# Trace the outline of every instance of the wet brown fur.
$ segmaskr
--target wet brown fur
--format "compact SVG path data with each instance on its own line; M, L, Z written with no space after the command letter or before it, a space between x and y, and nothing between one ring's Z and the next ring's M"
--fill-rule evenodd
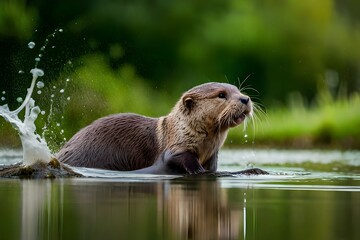
M167 154L172 156L178 153L190 153L190 159L195 158L205 170L216 171L217 165L217 153L225 140L229 128L238 125L235 120L243 115L249 116L252 112L252 102L244 103L240 100L248 97L240 93L235 86L223 83L207 83L195 87L184 93L168 115L160 118L152 118L130 113L110 115L99 119L82 129L67 142L57 155L58 160L73 166L98 168L125 171L130 171L149 167L156 162L163 161ZM226 98L220 97L220 94L224 94Z

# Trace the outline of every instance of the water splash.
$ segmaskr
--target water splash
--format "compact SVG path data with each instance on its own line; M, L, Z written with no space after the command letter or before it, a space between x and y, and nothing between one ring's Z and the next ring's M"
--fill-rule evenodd
M54 158L46 141L44 135L49 128L45 125L42 129L42 136L36 133L36 129L35 120L41 115L46 115L45 111L40 109L40 107L35 105L35 101L32 97L34 90L40 95L45 85L42 81L37 81L38 78L44 75L43 70L39 69L38 66L45 52L45 49L49 43L49 36L45 41L44 45L39 50L43 53L39 53L35 59L35 67L30 71L32 75L32 79L30 87L27 90L26 96L24 100L20 97L17 98L18 103L22 105L14 110L10 110L8 104L0 105L0 116L10 123L19 134L22 144L23 157L22 164L19 163L8 166L0 167L0 177L53 178L59 177L82 176L67 166L61 163L55 158ZM52 97L48 116L48 120L52 113ZM35 42L31 42L27 45L32 50L35 46ZM3 91L1 97L4 102L5 100L5 91ZM23 70L19 70L18 74L23 74ZM51 36L55 37L55 32ZM23 120L18 117L23 116ZM36 85L37 90L34 89Z
M31 96L33 92L36 82L38 78L44 75L44 73L41 69L35 68L30 71L33 77L31 84L27 91L27 94L20 107L15 110L11 111L7 104L0 106L0 115L14 127L18 133L20 137L22 143L23 151L23 164L27 166L31 165L39 161L45 163L49 163L52 157L51 152L47 144L45 139L36 133L35 121L41 112L40 107L35 105L35 101ZM20 112L25 109L24 120L22 121L18 116Z

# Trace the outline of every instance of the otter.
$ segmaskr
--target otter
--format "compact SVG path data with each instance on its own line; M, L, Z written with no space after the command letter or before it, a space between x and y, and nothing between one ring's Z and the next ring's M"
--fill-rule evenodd
M229 84L212 82L196 86L184 93L168 115L158 118L153 118L131 113L115 114L98 119L75 134L62 148L56 156L58 160L71 166L96 168L123 171L130 171L136 173L167 174L193 174L217 171L218 152L225 140L229 129L237 126L244 122L246 118L251 117L253 113L253 104L249 96L242 94L236 86Z

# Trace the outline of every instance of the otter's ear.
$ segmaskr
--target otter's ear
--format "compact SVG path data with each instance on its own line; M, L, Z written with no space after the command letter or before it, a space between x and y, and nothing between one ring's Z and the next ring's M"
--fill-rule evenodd
M183 98L183 104L186 110L187 109L189 111L191 111L194 106L194 102L193 98L192 98L188 96L187 96Z

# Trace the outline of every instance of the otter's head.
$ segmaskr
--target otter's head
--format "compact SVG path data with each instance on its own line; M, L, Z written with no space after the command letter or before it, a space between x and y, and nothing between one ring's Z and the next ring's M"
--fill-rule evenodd
M194 124L198 127L205 124L207 129L210 127L216 130L224 131L232 127L240 125L246 118L252 114L253 108L251 98L241 93L237 87L233 85L224 83L207 83L195 87L184 93L178 104L181 112L186 116L191 116L190 119L192 119Z

